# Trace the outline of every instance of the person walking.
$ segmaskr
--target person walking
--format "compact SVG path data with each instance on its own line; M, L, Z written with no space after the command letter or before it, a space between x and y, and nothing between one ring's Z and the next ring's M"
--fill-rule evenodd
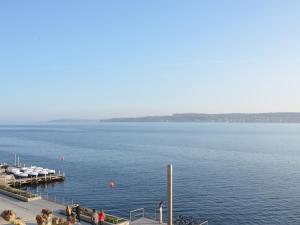
M103 225L104 220L105 222L105 217L106 217L103 209L102 208L98 215L98 225Z
M93 212L91 216L91 221L92 225L97 225L97 214L95 209L93 209Z

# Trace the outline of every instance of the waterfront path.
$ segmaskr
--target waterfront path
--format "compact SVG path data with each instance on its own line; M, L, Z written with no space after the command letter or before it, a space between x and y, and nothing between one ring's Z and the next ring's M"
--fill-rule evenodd
M12 210L16 212L17 216L17 217L21 217L26 223L28 225L36 225L36 221L35 219L36 215L41 214L41 210L45 208L49 208L49 209L53 210L53 214L58 217L64 217L63 215L59 214L59 211L65 209L65 206L45 200L43 199L30 202L24 202L8 197L4 195L0 194L0 213L4 210ZM89 225L91 224L84 222L79 223L82 225ZM0 222L0 224L3 224L3 221L1 217Z
M36 215L41 214L41 210L47 208L51 209L53 212L54 216L65 218L63 215L59 214L59 211L65 209L65 206L63 205L48 201L43 199L30 202L25 202L14 199L4 195L0 194L0 213L4 210L12 210L17 213L17 217L21 217L26 223L26 225L36 225L36 221L35 219ZM141 218L134 221L130 222L130 225L159 225L158 221L156 221L149 219L145 218ZM9 224L0 217L0 225L4 225ZM90 223L84 222L79 223L82 225L91 225ZM165 223L161 225L166 225Z

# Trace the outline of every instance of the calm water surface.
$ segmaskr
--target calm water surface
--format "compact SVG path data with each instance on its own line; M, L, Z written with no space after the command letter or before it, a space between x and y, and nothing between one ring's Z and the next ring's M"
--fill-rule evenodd
M300 224L300 124L262 124L180 123L101 123L97 124L49 124L27 125L0 125L0 161L13 162L15 153L19 153L22 163L31 164L58 169L65 171L67 178L65 182L30 189L40 191L59 198L71 199L91 208L104 208L108 212L128 218L130 210L143 207L153 211L161 199L166 200L166 165L171 162L174 167L174 215L184 214L192 215L209 220L209 224L216 225L267 224L265 225ZM110 189L108 183L115 180L116 188ZM64 156L64 161L59 160L60 156Z

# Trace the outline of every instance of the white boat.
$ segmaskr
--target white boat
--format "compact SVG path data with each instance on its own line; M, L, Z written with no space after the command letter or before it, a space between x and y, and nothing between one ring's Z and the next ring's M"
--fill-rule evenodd
M34 171L32 170L28 169L23 172L28 174L28 175L32 173Z
M26 173L21 173L16 176L18 176L22 178L24 178L28 177L28 174Z
M48 173L48 171L46 170L41 170L37 173L39 173L39 175L47 175Z
M48 172L50 174L55 174L55 170L51 169L49 169Z
M8 172L13 173L20 170L18 169L20 168L12 167L8 167L7 170Z
M14 171L13 174L17 176L22 173L22 171L21 173L18 169L17 171Z
M24 171L28 169L27 167L23 167L22 166L21 171Z
M28 172L28 175L31 176L38 176L39 174L39 173L35 171Z

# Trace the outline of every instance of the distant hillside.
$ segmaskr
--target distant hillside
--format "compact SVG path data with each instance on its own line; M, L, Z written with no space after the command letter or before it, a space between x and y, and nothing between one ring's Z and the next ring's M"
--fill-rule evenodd
M167 116L152 116L129 118L115 118L103 120L100 120L100 122L228 122L232 122L259 123L257 122L264 123L300 123L300 113L293 113L288 112L284 113L238 113L216 114L189 113L175 114Z

